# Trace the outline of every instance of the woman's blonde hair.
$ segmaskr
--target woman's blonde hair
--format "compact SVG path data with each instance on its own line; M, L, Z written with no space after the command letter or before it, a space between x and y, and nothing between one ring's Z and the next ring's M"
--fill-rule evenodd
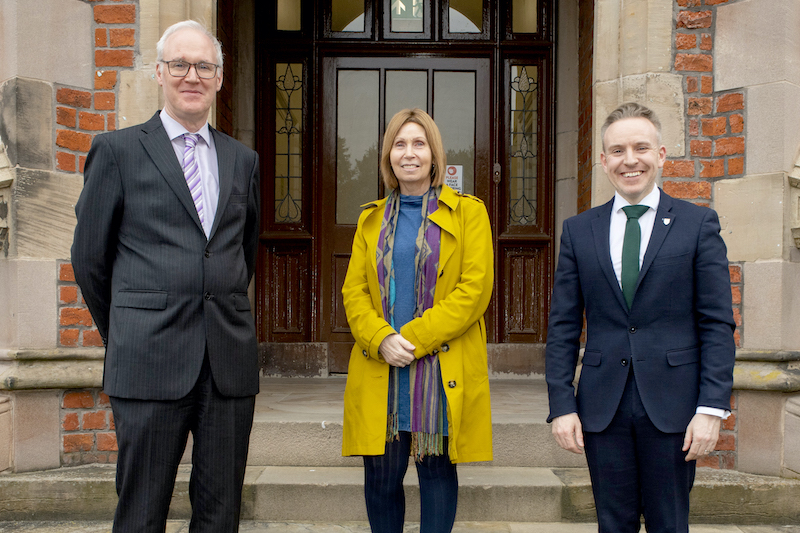
M431 185L435 187L444 183L446 157L439 129L431 117L424 111L418 108L413 109L404 109L395 114L389 122L384 135L380 161L380 167L382 178L387 189L396 189L399 184L391 166L390 155L394 141L402 127L409 122L415 123L422 127L425 132L432 155Z

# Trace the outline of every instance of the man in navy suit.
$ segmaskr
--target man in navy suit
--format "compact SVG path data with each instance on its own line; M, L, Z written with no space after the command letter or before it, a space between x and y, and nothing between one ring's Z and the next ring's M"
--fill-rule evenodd
M208 126L207 117L222 82L222 51L218 40L200 24L186 20L167 28L157 45L156 79L163 90L164 108L144 124L96 136L86 160L84 190L76 206L77 222L71 256L76 278L106 347L103 387L111 399L118 444L117 485L119 500L112 530L117 533L163 533L178 467L190 431L193 436L192 469L189 492L193 512L190 528L192 532L222 533L238 531L241 495L256 394L259 389L256 335L246 289L254 271L258 240L259 188L258 155L247 147Z
M733 337L734 325L728 264L717 215L713 210L669 197L654 184L666 157L666 148L661 143L659 122L652 110L635 103L625 103L610 114L602 128L603 150L600 162L617 192L611 201L565 221L554 285L546 351L546 375L553 435L561 447L575 453L586 452L601 533L639 532L642 514L648 533L688 532L689 495L694 479L696 458L715 450L721 421L729 412L735 351ZM576 397L573 385L585 312L586 340Z

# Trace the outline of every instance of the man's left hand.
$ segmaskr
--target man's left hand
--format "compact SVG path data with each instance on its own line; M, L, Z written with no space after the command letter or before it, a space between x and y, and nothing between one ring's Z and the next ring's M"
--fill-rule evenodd
M695 414L688 426L685 434L684 443L682 450L688 453L685 458L687 462L697 459L711 452L715 449L719 434L721 420L718 416L703 414Z

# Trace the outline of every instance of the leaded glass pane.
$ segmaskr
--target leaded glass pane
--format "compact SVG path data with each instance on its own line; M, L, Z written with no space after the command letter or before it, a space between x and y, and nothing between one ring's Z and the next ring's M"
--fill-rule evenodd
M423 4L424 0L390 0L391 4L391 32L401 32L418 33L423 32Z
M537 134L538 116L538 70L536 66L528 65L526 66L512 66L510 74L511 83L510 90L511 113L510 122L510 134L509 167L510 171L509 188L510 205L509 209L510 225L534 225L537 221L537 178L538 138Z
M303 66L299 63L277 63L276 68L276 113L275 172L275 223L296 223L301 220L302 204L302 134Z
M336 217L337 224L356 224L362 210L360 206L377 198L380 172L379 167L379 70L338 70L337 106Z
M449 5L449 18L448 25L450 33L481 33L483 22L483 6L484 0L450 0Z
M277 5L277 29L281 31L301 31L301 10L302 4L301 0L278 0Z
M396 113L403 109L410 108L419 108L427 111L428 75L427 71L386 70L385 95L385 120L387 124Z
M538 0L513 0L512 19L512 31L515 33L536 33L539 31L538 26Z
M331 31L336 32L365 32L365 8L364 1L344 0L332 0L331 27Z

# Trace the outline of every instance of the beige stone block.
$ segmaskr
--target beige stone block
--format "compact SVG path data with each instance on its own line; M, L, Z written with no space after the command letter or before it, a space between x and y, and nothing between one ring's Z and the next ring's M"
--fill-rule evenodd
M17 392L13 396L14 441L13 445L14 463L14 470L20 472L58 468L60 464L61 438L60 436L59 391Z
M138 71L120 71L119 110L118 118L119 128L123 128L140 124L149 120L160 107L159 97L160 88L155 78L155 68Z
M684 77L672 74L645 74L625 77L612 82L598 83L595 88L595 114L596 120L593 124L595 147L595 161L599 164L599 154L602 148L601 128L608 114L621 104L630 101L636 101L651 108L659 118L662 126L662 143L666 146L668 157L682 157L686 154L685 135L685 115L682 83Z
M784 468L791 470L794 473L795 477L800 476L800 395L795 395L786 401L786 408L784 430Z
M738 461L737 465L739 471L756 474L776 476L780 474L783 439L783 418L785 395L778 393L755 391L740 391L738 397L737 410L737 423L738 427L737 440Z
M781 259L784 255L785 241L783 225L786 179L783 174L770 174L756 176L752 175L739 179L731 179L716 181L714 191L714 206L720 217L721 233L728 249L728 259L733 262Z
M662 73L670 71L672 58L672 4L658 0L597 0L595 4L595 30L594 49L603 51L595 54L595 78L598 82L612 80L624 76L648 73Z
M620 61L620 75L625 76L636 74L666 72L671 71L672 47L672 4L661 0L624 0L620 9L619 39Z
M746 169L748 174L763 174L781 172L792 172L800 144L800 130L797 126L800 122L800 86L785 81L749 87L746 96Z
M161 0L139 0L139 50L142 62L144 67L154 69L157 59L156 48L156 44L162 33L159 22L160 17L159 8L159 3L166 3Z
M11 407L12 405L10 397L4 395L0 397L0 473L11 467L11 457L13 430L13 424Z
M716 11L714 54L714 79L716 91L721 91L782 81L787 81L796 85L800 84L800 56L798 52L797 34L800 27L800 2L789 0L769 2L769 9L764 9L764 2L760 0L746 0L719 6Z
M86 2L55 0L4 0L0 5L0 19L2 23L0 34L0 81L17 76L84 88L93 88L92 69L94 62L93 51L92 6Z
M594 79L597 84L611 80L615 80L620 77L620 57L619 40L621 11L622 7L620 0L596 0L595 5L594 36L593 49L604 53L595 53L593 58L594 66L593 73ZM600 116L601 112L594 115Z
M17 299L16 265L16 261L2 259L0 262L0 302L4 302L0 307L0 350L16 346L16 335L17 331L15 326L16 318Z
M745 262L744 267L744 283L742 299L742 312L744 328L743 343L743 349L755 349L778 350L782 348L783 301L785 288L782 280L782 264L779 260L769 262Z
M74 209L83 187L83 178L79 175L24 169L18 169L17 176L13 192L15 239L15 252L17 257L32 258L64 259L70 257L70 252L76 220Z
M56 283L57 270L56 261L14 260L8 262L11 269L9 281L17 281L11 291L11 301L14 308L10 326L13 330L10 335L15 348L46 349L55 348L57 339L57 329L58 321Z

